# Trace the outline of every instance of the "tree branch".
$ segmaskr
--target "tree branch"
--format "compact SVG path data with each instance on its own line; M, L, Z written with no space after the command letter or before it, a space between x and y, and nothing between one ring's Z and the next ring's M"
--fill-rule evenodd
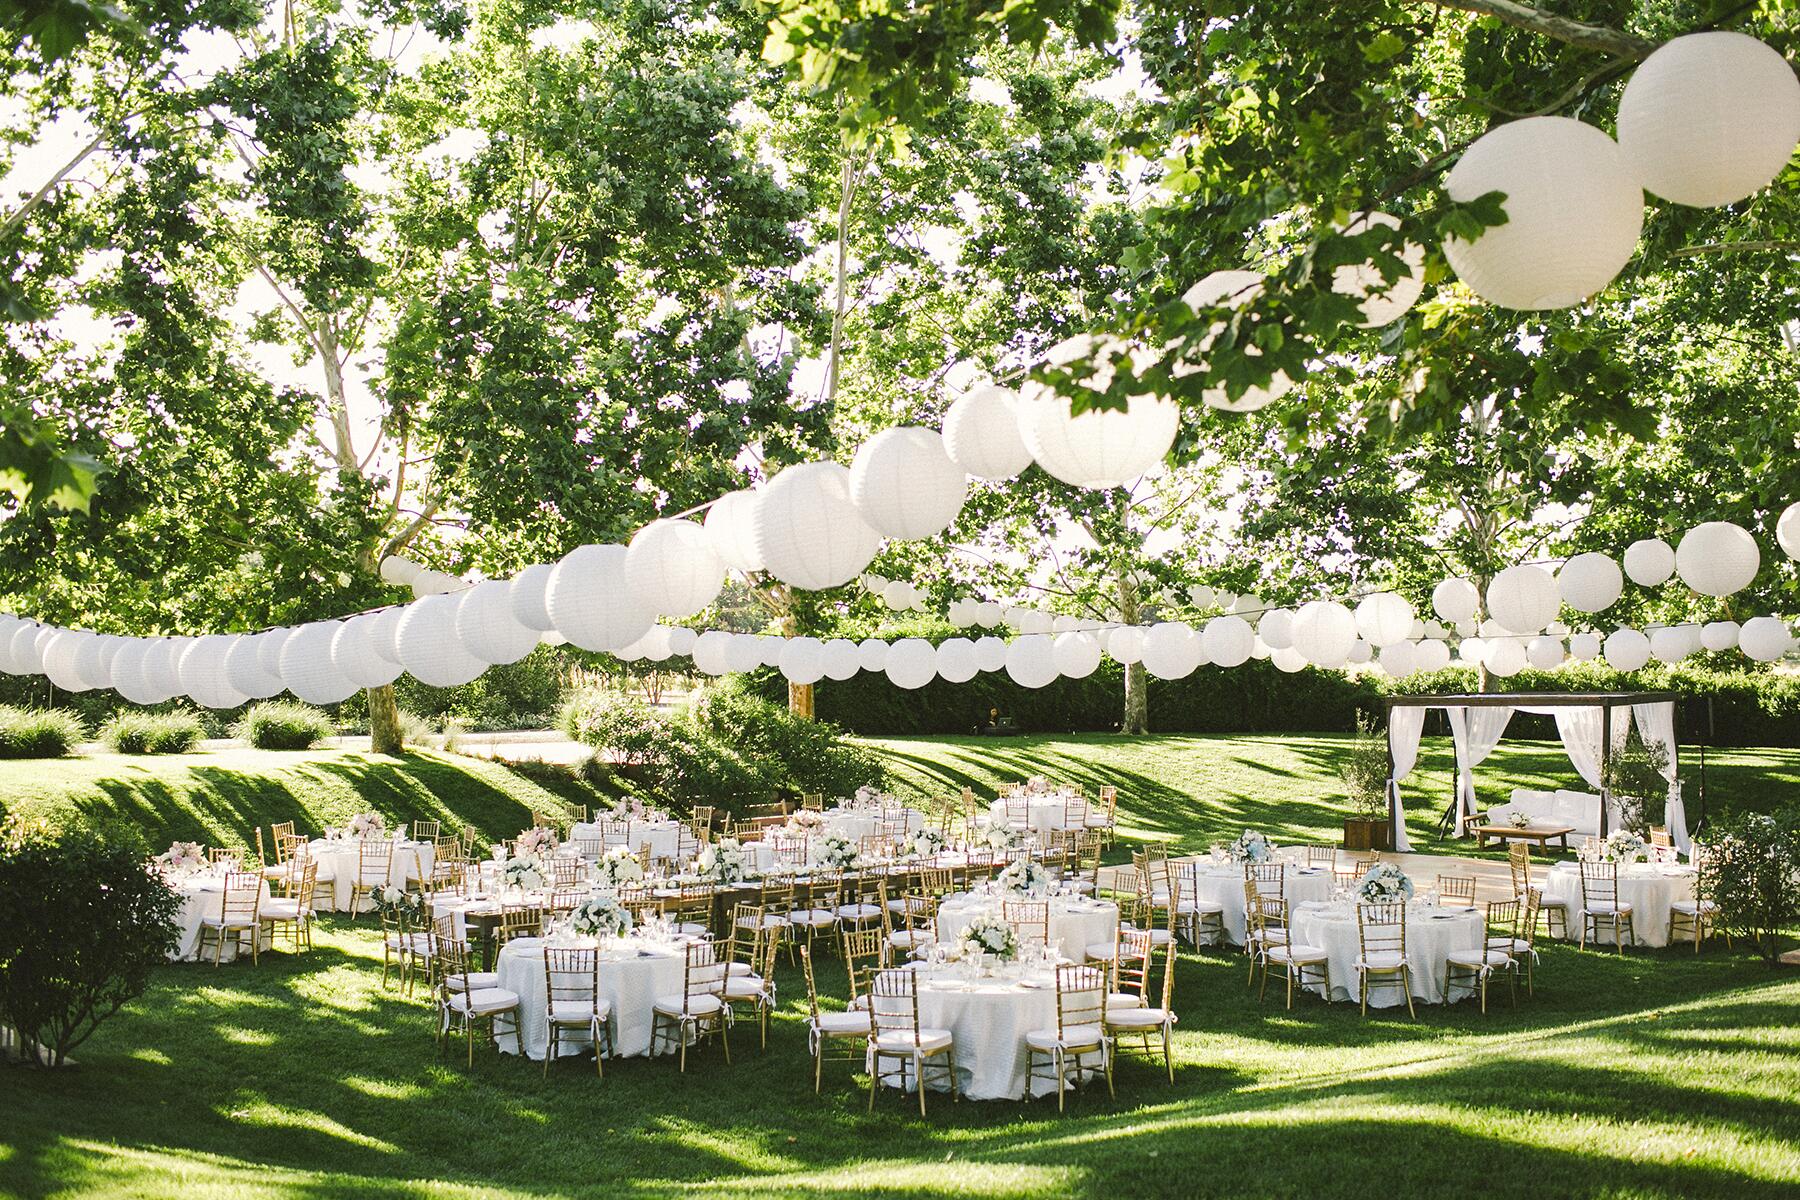
M1430 4L1494 18L1499 21L1579 48L1633 61L1641 61L1656 48L1656 43L1609 27L1587 23L1551 13L1511 0L1426 0Z
M1781 252L1785 253L1800 252L1800 240L1748 240L1735 242L1716 242L1699 244L1677 248L1670 252L1670 258L1690 257L1712 253L1753 252Z
M18 210L7 216L0 228L0 236L10 232L47 199L57 186L85 160L105 143L106 135L102 133L97 135L54 174L37 192L24 202Z

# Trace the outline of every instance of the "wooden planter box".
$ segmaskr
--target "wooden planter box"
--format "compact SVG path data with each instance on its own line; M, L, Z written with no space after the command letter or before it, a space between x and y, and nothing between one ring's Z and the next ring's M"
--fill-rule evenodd
M1346 850L1357 851L1374 850L1383 851L1392 849L1392 827L1390 821L1347 818L1344 823L1344 834L1343 843Z

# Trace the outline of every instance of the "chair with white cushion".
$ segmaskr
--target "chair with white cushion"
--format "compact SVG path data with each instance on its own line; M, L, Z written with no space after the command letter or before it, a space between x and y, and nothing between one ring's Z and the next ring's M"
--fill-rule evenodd
M1148 1006L1150 1001L1150 983L1155 953L1155 944L1147 931L1121 929L1118 934L1115 955L1109 964L1113 985L1106 998L1107 1012Z
M935 922L936 901L922 892L905 892L894 901L884 904L884 937L895 959L925 951L937 941ZM897 903L900 908L896 911L893 906Z
M489 1043L493 1043L500 1022L504 1019L515 1036L519 1035L519 995L497 986L477 987L483 980L468 970L467 945L451 937L434 932L434 954L440 976L437 1042L441 1053L453 1028L460 1028L466 1039L468 1065L472 1068L474 1028L478 1020L487 1022Z
M802 946L799 951L807 986L809 1003L808 1042L814 1065L815 1093L820 1092L823 1064L833 1043L844 1043L848 1053L829 1057L834 1061L864 1062L866 1056L866 1047L873 1034L872 1019L867 1009L853 1009L842 1012L821 1010L817 992L810 946Z
M775 969L777 955L782 944L782 926L763 925L756 921L757 906L746 903L736 905L733 926L732 951L721 995L729 1011L728 1020L735 1021L739 1005L747 1005L759 1024L761 1048L766 1049L769 1016L776 1001Z
M883 916L881 889L881 881L870 872L845 878L834 911L838 924L845 929L858 930L879 926Z
M1409 1015L1415 1017L1406 944L1406 908L1404 902L1375 904L1361 903L1357 905L1360 950L1356 965L1359 975L1359 990L1362 1013L1366 1017L1371 986L1399 986L1405 994Z
M356 874L353 878L351 912L353 916L362 913L364 900L370 898L374 888L388 886L392 872L394 843L386 838L363 838L358 841Z
M1717 923L1719 908L1716 902L1706 899L1676 899L1671 902L1669 916L1669 941L1673 943L1684 938L1691 940L1697 954L1704 937L1717 933L1725 937L1728 949L1730 945L1729 933L1721 930Z
M290 886L291 895L262 900L259 911L259 920L270 927L271 941L285 930L295 951L312 949L311 928L314 914L313 901L317 878L317 863L309 859L299 859L298 879Z
M726 1062L730 1063L727 1009L722 995L727 971L726 963L717 959L714 945L704 942L693 942L686 947L682 993L657 998L653 1004L652 1055L667 1049L679 1049L679 1070L684 1071L689 1042L717 1033L720 1038Z
M1064 1111L1066 1089L1072 1084L1077 1084L1096 1067L1090 1060L1098 1057L1097 1067L1106 1077L1109 1093L1114 1095L1111 1062L1105 1026L1106 1000L1105 975L1098 967L1065 963L1056 968L1057 1021L1053 1028L1031 1031L1026 1035L1028 1080L1046 1077L1041 1072L1047 1069L1056 1081L1059 1113Z
M231 937L240 951L247 939L254 966L257 964L261 930L260 910L264 883L260 869L256 871L231 871L224 876L219 914L203 916L196 957L202 957L208 934L214 939L215 968L221 963L223 947L227 937Z
M790 947L803 940L809 947L820 934L828 936L839 926L836 910L838 896L841 889L841 878L837 873L820 871L813 873L808 882L796 884L793 906L788 915Z
M550 1064L559 1056L565 1029L585 1031L593 1049L598 1077L603 1077L603 1059L612 1052L611 1022L612 1004L598 993L598 950L586 947L568 948L546 947L544 953L546 993L545 1013L548 1036L543 1068L546 1078Z
M1583 861L1580 865L1582 888L1581 932L1579 946L1584 949L1590 933L1598 944L1603 929L1610 928L1614 937L1616 952L1622 955L1624 946L1634 935L1631 903L1620 900L1618 890L1618 863Z
M1518 930L1512 942L1512 953L1515 973L1523 968L1529 994L1535 994L1534 976L1538 956L1535 946L1539 908L1542 901L1542 890L1534 885L1529 887L1523 897Z
M1520 901L1513 899L1488 902L1483 942L1479 947L1452 950L1447 954L1444 987L1445 1003L1450 1002L1452 984L1467 976L1472 991L1479 991L1482 1012L1486 1014L1489 983L1495 973L1504 972L1508 978L1513 1006L1517 1005L1515 948L1520 916Z
M946 1072L953 1101L958 1098L958 1090L953 1036L950 1031L923 1027L919 1017L918 976L913 970L893 969L877 972L869 995L873 1035L869 1058L870 1068L869 1109L872 1113L877 1088L892 1083L899 1087L916 1086L921 1116L926 1115L926 1068L933 1066ZM896 1063L898 1067L884 1067L885 1063Z
M1247 910L1247 922L1255 932L1263 974L1259 1003L1265 998L1271 972L1276 972L1284 980L1287 1010L1292 1010L1296 987L1303 990L1309 983L1309 971L1323 984L1325 997L1329 1000L1331 993L1328 953L1321 947L1294 942L1286 935L1288 926L1286 901L1259 897ZM1283 935L1279 940L1270 936L1272 930L1279 930Z
M1139 1034L1146 1053L1151 1051L1150 1037L1153 1033L1160 1035L1163 1056L1170 1083L1174 1083L1172 1059L1172 1031L1177 1019L1172 1007L1175 953L1172 945L1168 948L1159 1006L1114 1007L1109 1005L1104 1014L1103 1024L1111 1042L1112 1056L1116 1058L1123 1038Z
M1285 945L1289 938L1286 922L1286 906L1281 894L1265 895L1254 878L1247 875L1244 882L1246 925L1244 950L1251 961L1246 986L1255 986L1257 970L1267 970L1266 951L1272 946ZM1253 922L1250 915L1262 911L1262 922ZM1273 902L1273 907L1264 907L1264 900Z
M1104 785L1099 789L1097 806L1089 810L1085 822L1086 828L1100 831L1110 845L1116 833L1118 790L1115 785Z

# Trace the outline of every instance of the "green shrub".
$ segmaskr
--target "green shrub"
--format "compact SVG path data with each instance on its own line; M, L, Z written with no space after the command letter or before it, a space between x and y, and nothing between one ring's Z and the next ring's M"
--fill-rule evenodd
M63 757L70 754L86 735L86 730L80 719L73 714L59 709L26 709L0 706L0 758L15 759Z
M144 755L185 753L193 750L203 736L202 724L194 713L183 711L156 713L137 711L122 711L111 717L99 731L99 738L109 749L122 754Z
M1734 936L1748 940L1767 963L1775 963L1779 957L1781 937L1800 920L1800 809L1791 808L1776 814L1750 814L1716 821L1696 844L1695 859L1699 869L1697 896L1717 905L1717 925Z
M255 748L273 750L307 750L335 733L334 727L325 713L311 706L291 701L269 701L254 705L244 714L235 729L235 735Z
M572 693L563 703L557 715L557 727L573 740L606 752L610 761L626 766L645 767L657 762L664 753L670 733L670 720L639 699L596 688L585 688Z
M885 771L879 758L844 739L844 730L830 722L797 716L785 706L733 689L714 689L703 694L695 703L691 718L695 725L711 734L713 739L764 765L763 774L774 777L775 787L793 792L845 796L865 785L879 784Z

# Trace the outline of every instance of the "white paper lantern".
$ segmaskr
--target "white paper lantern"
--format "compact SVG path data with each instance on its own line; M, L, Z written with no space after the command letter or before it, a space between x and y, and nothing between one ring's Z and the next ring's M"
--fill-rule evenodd
M1254 648L1256 640L1255 634L1248 622L1236 615L1225 615L1214 618L1207 622L1202 633L1204 655L1212 664L1228 668L1238 666L1248 660Z
M1579 661L1591 661L1600 655L1602 646L1600 636L1591 632L1581 632L1570 637L1568 644L1570 656Z
M1782 172L1800 139L1800 86L1790 65L1778 51L1747 35L1733 31L1709 31L1677 37L1662 45L1637 66L1620 99L1617 117L1619 146L1647 191L1677 204L1707 207L1735 204L1758 192Z
M981 602L976 607L976 625L985 628L992 628L1002 623L1002 606L995 602Z
M1053 627L1053 617L1049 614L1031 609L1020 609L1018 616L1017 628L1024 634L1049 634Z
M1121 626L1111 631L1107 639L1106 648L1108 654L1116 661L1123 665L1135 664L1142 661L1144 638L1144 630L1135 626Z
M1488 646L1484 659L1485 665L1491 674L1504 678L1515 676L1526 666L1528 661L1526 649L1519 638L1509 637L1496 640Z
M378 564L378 573L385 582L400 586L410 585L423 570L420 564L397 555L387 555Z
M1648 632L1652 656L1659 661L1666 663L1675 663L1686 657L1690 650L1689 642L1681 627L1659 627Z
M842 637L825 641L823 649L825 674L828 679L842 681L850 679L860 671L860 657L856 643Z
M1449 666L1451 657L1449 646L1441 639L1433 638L1419 642L1415 648L1414 663L1414 672L1428 672L1442 670Z
M1631 258L1641 232L1643 201L1641 185L1616 144L1601 130L1570 118L1542 116L1516 120L1491 130L1470 146L1444 180L1449 198L1463 204L1495 190L1505 193L1506 224L1488 228L1472 243L1453 236L1444 241L1444 254L1462 281L1490 304L1517 310L1561 309L1578 303L1610 284Z
M1676 550L1676 570L1685 584L1700 594L1717 597L1730 595L1748 586L1754 579L1760 567L1760 552L1753 536L1743 528L1730 522L1716 521L1703 523L1689 530L1681 539Z
M1005 662L1005 670L1010 679L1019 686L1036 689L1045 686L1057 679L1053 641L1049 635L1037 634L1020 637L1009 646Z
M615 651L633 643L651 627L656 615L630 585L626 571L627 548L620 545L589 545L577 547L556 564L546 585L546 610L557 631L579 648L591 651Z
M199 637L183 652L178 669L185 694L202 707L214 709L231 709L246 703L250 697L230 684L226 670L226 658L237 638L216 634Z
M1217 306L1237 309L1251 303L1262 293L1266 279L1256 272L1241 270L1223 270L1213 272L1192 285L1182 296L1182 300L1196 311ZM1243 413L1257 411L1285 395L1293 386L1292 380L1284 372L1276 371L1266 386L1249 388L1234 400L1224 386L1203 389L1202 400L1208 406L1226 411ZM1170 374L1178 378L1205 369L1199 362L1178 362L1170 367ZM1202 356L1209 350L1224 326L1218 323L1201 339L1198 348ZM1260 347L1247 346L1244 353L1249 357L1261 356Z
M729 671L728 648L733 636L726 631L710 630L700 634L693 645L691 656L696 670L711 676L723 675Z
M1219 590L1214 592L1214 603L1221 612L1231 612L1237 604L1239 597L1235 594L1227 591Z
M131 643L123 649L115 661L113 671L113 687L122 697L134 704L147 705L163 703L176 693L150 688L144 669L144 661L147 654L158 647L158 639L131 639ZM237 645L241 648L249 639L241 639Z
M988 386L973 390L954 402L945 416L942 435L945 449L951 459L969 475L988 480L1006 480L1017 475L1030 465L1032 457L1019 432L1016 394L1006 387Z
M337 621L317 621L294 628L279 642L279 673L287 690L299 699L311 704L333 704L345 700L359 690L332 662L331 648L341 623ZM444 598L433 598L437 605L450 605L454 603Z
M1395 678L1404 678L1418 669L1418 656L1411 641L1401 640L1384 645L1379 651L1378 664L1386 673Z
M1664 582L1674 573L1676 566L1675 551L1660 539L1652 538L1635 541L1627 548L1623 560L1625 573L1637 584L1649 587L1658 586Z
M1450 578L1439 582L1434 589L1432 598L1433 610L1444 620L1453 624L1469 620L1473 617L1480 602L1480 594L1474 582L1465 578Z
M1204 611L1213 607L1217 602L1215 589L1201 583L1190 588L1188 594L1190 602L1197 608Z
M937 669L936 650L929 641L919 638L903 638L892 643L888 648L883 668L890 682L896 687L906 690L914 690L923 687L935 678Z
M0 614L0 672L16 675L24 673L15 668L11 646L13 636L23 624L20 619L10 614Z
M933 430L915 426L904 426L886 429L860 445L850 467L850 495L865 521L883 536L911 541L934 536L950 526L960 512L968 494L968 475L947 453L943 437Z
M672 655L690 655L699 635L694 629L683 626L670 626L668 630L668 642Z
M1308 667L1308 659L1294 647L1270 651L1269 658L1270 663L1284 673L1296 673Z
M755 635L759 656L759 662L761 666L774 668L778 667L785 642L784 638L767 634Z
M1148 673L1163 679L1177 679L1188 676L1198 667L1205 656L1203 635L1198 634L1184 622L1163 622L1152 626L1145 635L1143 651L1143 663Z
M489 665L465 649L456 632L458 612L462 597L459 593L426 597L408 606L396 629L395 648L405 670L421 683L436 687L460 686L478 677Z
M865 522L849 495L849 471L835 462L813 462L784 469L763 492L754 514L755 546L768 571L792 586L808 590L820 590L839 586L855 578L873 558L880 546L881 535Z
M522 624L514 613L510 581L486 580L459 595L454 634L462 646L472 656L487 664L503 664L517 662L538 646L539 631Z
M1530 639L1526 646L1526 654L1529 665L1536 669L1547 671L1558 667L1565 661L1565 652L1563 642L1557 637L1541 635Z
M1709 651L1718 652L1728 650L1737 645L1739 633L1739 625L1736 621L1725 620L1708 623L1701 629L1701 640L1703 648Z
M146 687L170 697L180 693L179 670L179 661L186 648L195 639L188 637L159 638L145 653L141 670ZM283 639L289 631L282 630Z
M42 654L39 641L46 628L30 622L22 622L12 633L10 641L12 663L18 668L15 673L28 675L43 673Z
M1800 502L1795 502L1782 511L1777 523L1777 540L1780 547L1790 559L1800 559Z
M1333 291L1360 300L1364 318L1359 324L1366 328L1385 326L1405 314L1417 300L1424 287L1424 247L1408 239L1403 243L1398 255L1407 271L1390 284L1373 263L1341 265L1333 271ZM1399 220L1384 212L1363 212L1353 214L1342 230L1347 236L1357 236L1368 232L1377 225L1395 229L1400 227Z
M859 669L868 672L875 672L884 670L890 648L888 643L882 639L868 638L858 643Z
M82 647L90 643L97 645L96 635L86 630L57 630L47 642L43 656L44 673L56 687L66 692L77 693L91 690L92 686L78 671L77 656Z
M980 670L975 643L967 638L949 638L936 647L936 674L951 683L964 683L974 678Z
M701 525L687 520L664 518L652 521L636 533L629 544L625 559L625 576L640 601L656 613L675 618L691 616L706 608L719 594L727 569Z
M393 647L393 634L405 613L404 609L362 614L342 622L336 631L330 647L331 661L339 673L356 688L375 688L392 683L404 670L400 663L376 652L376 641L387 638L386 653L398 657ZM275 691L279 691L283 683L278 675L273 677ZM276 630L258 637L280 634L285 635L285 631ZM251 695L271 695L275 693L251 691ZM389 612L398 612L398 617L387 618Z
M1610 556L1589 552L1576 555L1566 562L1556 576L1557 588L1563 603L1580 612L1593 613L1601 611L1618 601L1623 589L1623 576L1619 566Z
M1390 592L1379 592L1366 596L1358 605L1354 613L1356 626L1360 635L1378 649L1406 640L1412 634L1415 617L1412 605L1402 597Z
M1039 466L1059 480L1083 488L1098 489L1115 487L1144 475L1161 462L1172 444L1180 421L1180 408L1167 398L1150 395L1131 396L1125 410L1091 410L1075 416L1069 398L1035 382L1024 385L1017 405L1020 435Z
M1364 639L1359 637L1353 645L1347 657L1347 663L1353 665L1367 664L1375 660L1377 651L1373 644Z
M1233 598L1227 608L1228 612L1243 616L1247 619L1258 615L1266 609L1266 604L1260 597L1252 593L1247 593Z
M1487 640L1479 637L1465 635L1459 643L1457 650L1457 657L1462 663L1478 667L1483 666L1488 646Z
M779 655L778 667L783 676L791 683L799 685L813 684L825 676L824 645L818 638L807 636L797 636L787 640Z
M266 670L261 661L261 650L265 642L273 638L285 639L288 631L279 629L264 631L235 639L227 652L224 666L227 685L251 699L264 699L272 697L284 690L285 684L278 672ZM140 665L145 661L140 657Z
M729 568L746 575L764 569L764 563L756 543L756 513L762 493L746 489L728 493L716 500L708 509L702 526L718 558Z
M948 607L946 616L950 624L956 628L963 629L972 627L976 621L975 603L965 599L958 599L951 602Z
M1506 568L1495 575L1488 588L1487 607L1492 618L1506 633L1530 634L1542 631L1557 615L1560 599L1555 579L1543 568L1528 564Z
M1079 632L1065 632L1055 636L1053 644L1053 660L1059 676L1070 678L1085 678L1098 668L1102 655L1099 641L1090 634Z
M1781 658L1792 648L1794 640L1792 632L1784 621L1770 616L1759 616L1745 621L1739 631L1738 644L1744 655L1756 661L1771 662Z
M1350 650L1357 638L1357 620L1349 609L1336 601L1310 601L1296 611L1293 624L1293 648L1312 664L1326 668L1337 668L1346 664Z
M1608 665L1619 671L1636 671L1647 664L1651 655L1651 647L1648 637L1640 631L1630 628L1620 628L1607 636L1604 645L1604 656Z
M1058 615L1053 618L1051 632L1058 634L1077 631L1080 622L1074 616Z
M748 673L761 667L763 663L763 649L759 640L755 635L736 633L731 635L725 649L725 663L728 671L734 673Z
M1293 612L1286 609L1272 609L1262 615L1256 626L1256 634L1271 650L1290 648L1293 644Z
M976 641L977 664L982 672L997 672L1005 668L1009 652L1008 643L998 637L984 636Z

